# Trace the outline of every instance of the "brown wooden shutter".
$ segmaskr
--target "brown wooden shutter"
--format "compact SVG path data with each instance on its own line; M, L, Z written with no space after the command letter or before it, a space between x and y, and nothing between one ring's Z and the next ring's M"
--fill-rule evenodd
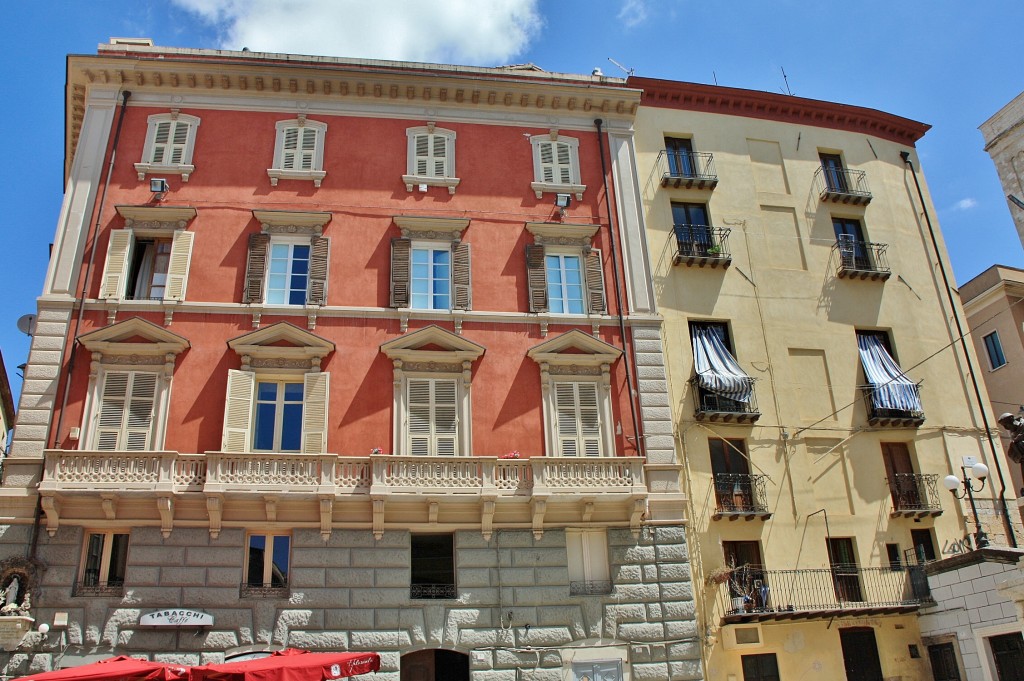
M311 237L309 281L308 288L308 303L312 305L326 305L326 284L328 271L329 251L329 238L319 237Z
M584 255L585 267L585 273L589 311L593 314L606 314L607 310L601 253L599 249L592 249Z
M548 312L548 300L545 261L545 246L535 244L527 244L526 249L527 280L529 291L529 303L531 312Z
M472 305L471 282L471 259L470 244L463 242L453 243L452 258L453 309L471 310Z
M391 242L392 251L391 266L390 306L396 308L404 308L409 307L410 301L411 253L411 240L404 238L393 238Z
M264 294L264 282L266 274L267 262L270 240L270 236L262 233L256 233L249 236L249 247L245 285L242 303L262 303Z

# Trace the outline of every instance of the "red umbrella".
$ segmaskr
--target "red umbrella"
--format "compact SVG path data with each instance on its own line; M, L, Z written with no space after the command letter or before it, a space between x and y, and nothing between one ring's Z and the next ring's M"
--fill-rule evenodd
M380 666L380 656L375 653L337 653L331 652L317 653L294 649L285 649L263 658L190 668L190 681L328 681L377 671Z
M23 677L22 681L181 681L187 678L187 669L181 666L165 664L123 656L118 656L90 664L31 675Z

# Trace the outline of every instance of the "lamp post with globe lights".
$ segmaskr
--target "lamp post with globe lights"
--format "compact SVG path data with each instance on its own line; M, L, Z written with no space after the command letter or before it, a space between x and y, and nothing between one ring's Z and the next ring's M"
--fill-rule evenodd
M976 527L975 540L976 548L986 548L989 544L989 540L982 527L978 514L973 494L984 489L986 479L989 473L988 467L984 463L978 462L969 467L961 466L964 476L963 480L954 475L948 475L943 480L943 485L958 499L962 499L966 496L969 500ZM973 488L971 477L979 479L981 483L977 490ZM965 489L959 492L961 486Z

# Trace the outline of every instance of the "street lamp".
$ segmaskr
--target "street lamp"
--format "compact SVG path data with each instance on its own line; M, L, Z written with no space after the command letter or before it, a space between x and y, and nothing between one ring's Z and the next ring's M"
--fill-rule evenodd
M969 474L967 465L961 467L964 474L963 480L954 475L948 475L943 480L943 484L958 500L967 497L970 501L971 509L977 529L975 536L976 547L980 549L989 546L989 541L982 527L977 511L973 494L984 489L986 479L989 473L989 468L984 464L980 462L971 465ZM976 489L973 488L971 477L977 478L982 484ZM962 485L964 492L957 492Z

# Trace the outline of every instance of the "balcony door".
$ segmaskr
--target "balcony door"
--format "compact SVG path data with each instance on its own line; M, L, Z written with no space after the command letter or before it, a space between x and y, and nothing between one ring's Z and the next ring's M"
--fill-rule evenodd
M848 193L849 190L845 170L843 166L841 156L837 154L819 154L827 186L828 192L839 193Z
M733 574L729 581L730 598L744 598L744 610L751 611L762 610L768 607L770 593L763 567L759 541L722 541L725 565L733 567Z
M833 217L834 232L839 245L839 249L842 265L846 269L852 269L868 271L874 270L859 220L854 219Z
M905 443L881 443L882 455L893 503L894 510L913 510L922 508L922 497L914 471L909 451Z
M998 681L1024 681L1024 640L1021 633L1016 632L992 637L988 639L996 669Z
M716 499L719 510L726 512L750 512L755 510L752 483L744 440L735 440L709 439L708 443L714 480Z
M852 538L828 538L829 556L836 598L841 602L863 602L863 598L859 578L859 572Z
M665 138L666 150L669 167L669 174L673 177L685 177L690 178L696 175L693 153L692 140L688 138Z
M714 246L708 211L706 204L672 202L673 224L680 255L692 255L703 256L708 255L710 249Z
M841 644L847 681L883 681L883 678L874 630L869 627L856 627L858 628L840 629Z

